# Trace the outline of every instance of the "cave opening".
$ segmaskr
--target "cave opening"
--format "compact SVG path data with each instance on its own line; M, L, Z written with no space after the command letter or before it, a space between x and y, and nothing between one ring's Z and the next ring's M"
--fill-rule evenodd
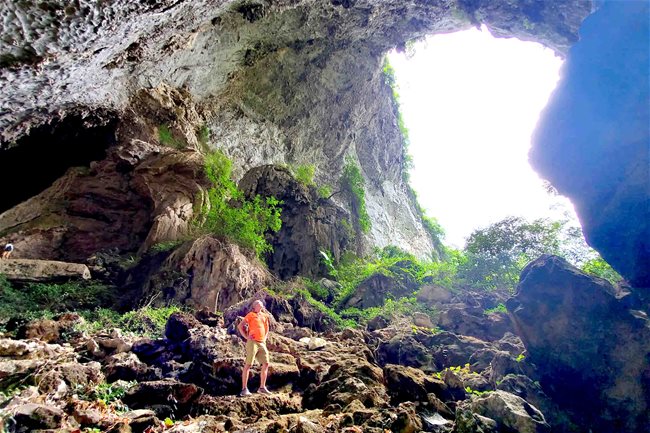
M549 218L556 220L568 218L573 226L579 224L570 200L553 193L553 189L534 171L528 160L531 138L539 118L558 82L563 60L550 49L539 44L512 38L496 38L485 27L453 33L434 35L406 47L406 51L387 53L388 64L393 71L401 128L405 125L408 148L414 166L410 173L410 182L427 214L436 218L446 233L445 244L461 249L469 235L478 228L485 227L511 216L520 216L526 219Z
M3 192L0 196L0 213L7 210L47 189L71 167L89 167L90 163L104 158L109 147L116 143L117 116L105 113L99 113L91 116L71 115L58 119L54 119L49 123L34 128L26 135L17 140L12 146L0 149L4 185Z

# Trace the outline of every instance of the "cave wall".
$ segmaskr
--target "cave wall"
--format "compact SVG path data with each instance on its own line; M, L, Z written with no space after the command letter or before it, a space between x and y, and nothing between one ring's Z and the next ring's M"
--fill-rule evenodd
M581 40L571 50L562 71L562 79L541 118L531 152L531 162L561 193L570 197L580 218L587 242L601 253L604 258L635 287L650 287L650 61L650 3L641 1L607 2L595 13L586 19L581 30Z
M367 181L367 206L374 225L363 246L396 244L423 256L433 249L402 179L402 145L390 92L379 69L385 51L427 34L460 30L483 23L498 35L538 41L563 54L574 41L581 21L591 10L590 1L555 2L466 0L452 1L394 0L318 1L308 0L224 1L154 0L145 2L81 0L72 4L57 0L38 2L6 2L0 5L2 35L0 49L0 146L9 148L32 129L81 106L130 113L130 101L139 90L164 85L186 91L197 103L211 133L209 144L225 150L234 160L239 174L264 163L316 164L318 182L336 185L346 154L359 162Z

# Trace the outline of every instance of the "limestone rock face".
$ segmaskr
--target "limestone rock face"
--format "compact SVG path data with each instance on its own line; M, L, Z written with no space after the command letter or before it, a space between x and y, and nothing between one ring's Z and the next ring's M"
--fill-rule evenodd
M649 85L650 51L647 35L649 30L648 16L650 10L647 2L606 2L603 7L586 20L582 28L580 41L571 49L562 73L563 77L540 120L531 152L531 162L561 193L570 197L580 218L587 242L600 252L605 259L635 287L650 287L650 128Z
M561 407L571 410L579 416L579 425L589 425L594 432L626 431L631 432L647 431L650 426L650 404L648 391L650 374L650 324L647 313L647 305L640 305L632 299L634 294L618 292L607 281L587 276L556 256L542 256L524 269L516 295L507 304L515 326L525 345L532 363L537 365L542 387Z
M193 213L193 204L202 190L203 159L197 151L179 152L169 148L135 139L124 145L113 149L105 160L94 163L88 172L72 169L45 191L0 215L0 232L10 233L2 241L13 240L15 247L15 257L78 261L86 261L95 253L102 250L135 251L141 248L145 249L158 242L176 239L187 232Z
M436 2L367 0L347 1L284 0L267 2L157 0L143 3L119 0L108 3L83 0L68 6L52 0L41 4L8 2L0 6L1 26L0 57L0 148L7 148L37 126L73 115L85 118L101 109L122 117L133 109L132 100L140 91L166 85L186 92L202 105L201 115L209 131L209 146L221 148L234 159L238 177L255 166L271 163L315 164L318 184L337 185L346 155L359 164L366 181L367 210L373 222L371 232L361 242L363 248L393 244L423 256L432 251L432 244L423 227L402 176L404 158L392 93L381 72L382 54L410 40L428 34L464 29L483 22L497 35L540 41L562 54L576 39L576 33L582 19L591 11L588 1L522 3L485 1ZM112 233L117 247L148 236L149 225L134 231L121 228ZM176 137L191 137L190 131L176 126L174 117L157 117L160 126L168 123ZM163 212L157 233L165 235L168 225ZM105 229L93 226L87 233L104 233ZM117 189L119 179L104 179ZM166 101L183 108L173 97ZM138 222L137 211L128 217ZM61 231L48 236L66 237ZM127 184L118 189L129 192ZM175 209L186 209L182 202Z
M324 275L328 272L322 262L323 257L319 251L324 251L332 255L333 259L338 260L343 251L351 245L351 236L343 221L349 221L349 216L346 211L329 200L318 197L314 188L310 188L297 182L287 169L268 165L254 168L247 172L239 183L239 187L248 198L258 195L275 198L282 201L282 226L279 232L271 236L271 244L274 250L267 258L268 267L281 278L286 279L297 275L310 276Z

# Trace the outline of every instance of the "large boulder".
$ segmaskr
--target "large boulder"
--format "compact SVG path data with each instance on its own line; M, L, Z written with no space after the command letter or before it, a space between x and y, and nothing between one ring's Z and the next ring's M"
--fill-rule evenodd
M13 409L13 419L16 423L16 432L27 432L39 429L55 429L60 426L65 415L62 410L52 406L43 404L28 403L17 407Z
M551 433L550 426L547 424L543 415L538 409L531 405L521 398L503 391L499 390L487 393L479 397L468 400L460 404L457 410L457 417L466 418L468 413L479 415L492 420L496 422L497 431L504 431L516 433ZM489 421L484 424L490 425Z
M409 296L420 287L420 283L415 276L411 269L412 261L408 260L403 260L395 263L388 268L388 275L383 272L378 272L369 276L359 283L352 294L345 301L343 305L347 307L366 308L381 306L389 297L394 298Z
M384 379L382 370L362 359L334 363L319 384L311 384L304 393L303 404L306 408L323 408L329 404L338 404L343 407L355 400L359 400L364 406L369 407L386 406L388 399L383 383Z
M640 310L644 305L635 304L633 293L619 291L606 281L586 275L560 258L553 256L543 256L531 263L523 270L516 294L507 304L517 330L527 349L530 361L537 366L542 388L562 407L574 412L580 425L586 425L595 432L647 432L650 428L650 323L646 311Z
M497 312L486 314L484 309L471 308L464 306L454 306L441 311L439 318L438 324L442 329L462 335L471 336L487 341L499 340L507 332L511 332L512 328L509 317L505 313Z
M13 259L11 260L0 260L0 273L6 276L8 280L12 281L31 282L49 282L66 281L70 279L81 279L86 280L91 278L90 271L86 265L77 263L72 263L49 260L19 259Z
M649 202L650 180L650 104L650 84L648 80L650 49L648 39L650 6L646 1L607 1L591 16L587 18L580 29L580 40L570 51L562 72L562 78L540 120L531 151L531 163L562 194L570 197L580 218L587 242L601 253L604 258L636 287L650 287L650 209Z
M156 255L131 271L131 286L142 289L144 296L155 297L157 303L177 302L199 308L203 307L211 311L223 311L230 306L247 298L263 288L271 282L271 275L261 262L235 244L208 236L203 236L180 246L159 262ZM163 296L156 296L159 292Z

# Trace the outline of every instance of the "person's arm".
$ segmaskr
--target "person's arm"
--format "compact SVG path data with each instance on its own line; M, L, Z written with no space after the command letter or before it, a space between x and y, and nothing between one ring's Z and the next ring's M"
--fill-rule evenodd
M241 322L237 325L237 329L240 334L244 339L248 340L249 338L248 332L244 329L244 327L247 322L245 318L244 319L240 321Z
M268 337L268 336L270 329L270 318L269 314L265 313L264 317L265 319L263 322L263 323L265 330L265 336L264 340L265 342Z

